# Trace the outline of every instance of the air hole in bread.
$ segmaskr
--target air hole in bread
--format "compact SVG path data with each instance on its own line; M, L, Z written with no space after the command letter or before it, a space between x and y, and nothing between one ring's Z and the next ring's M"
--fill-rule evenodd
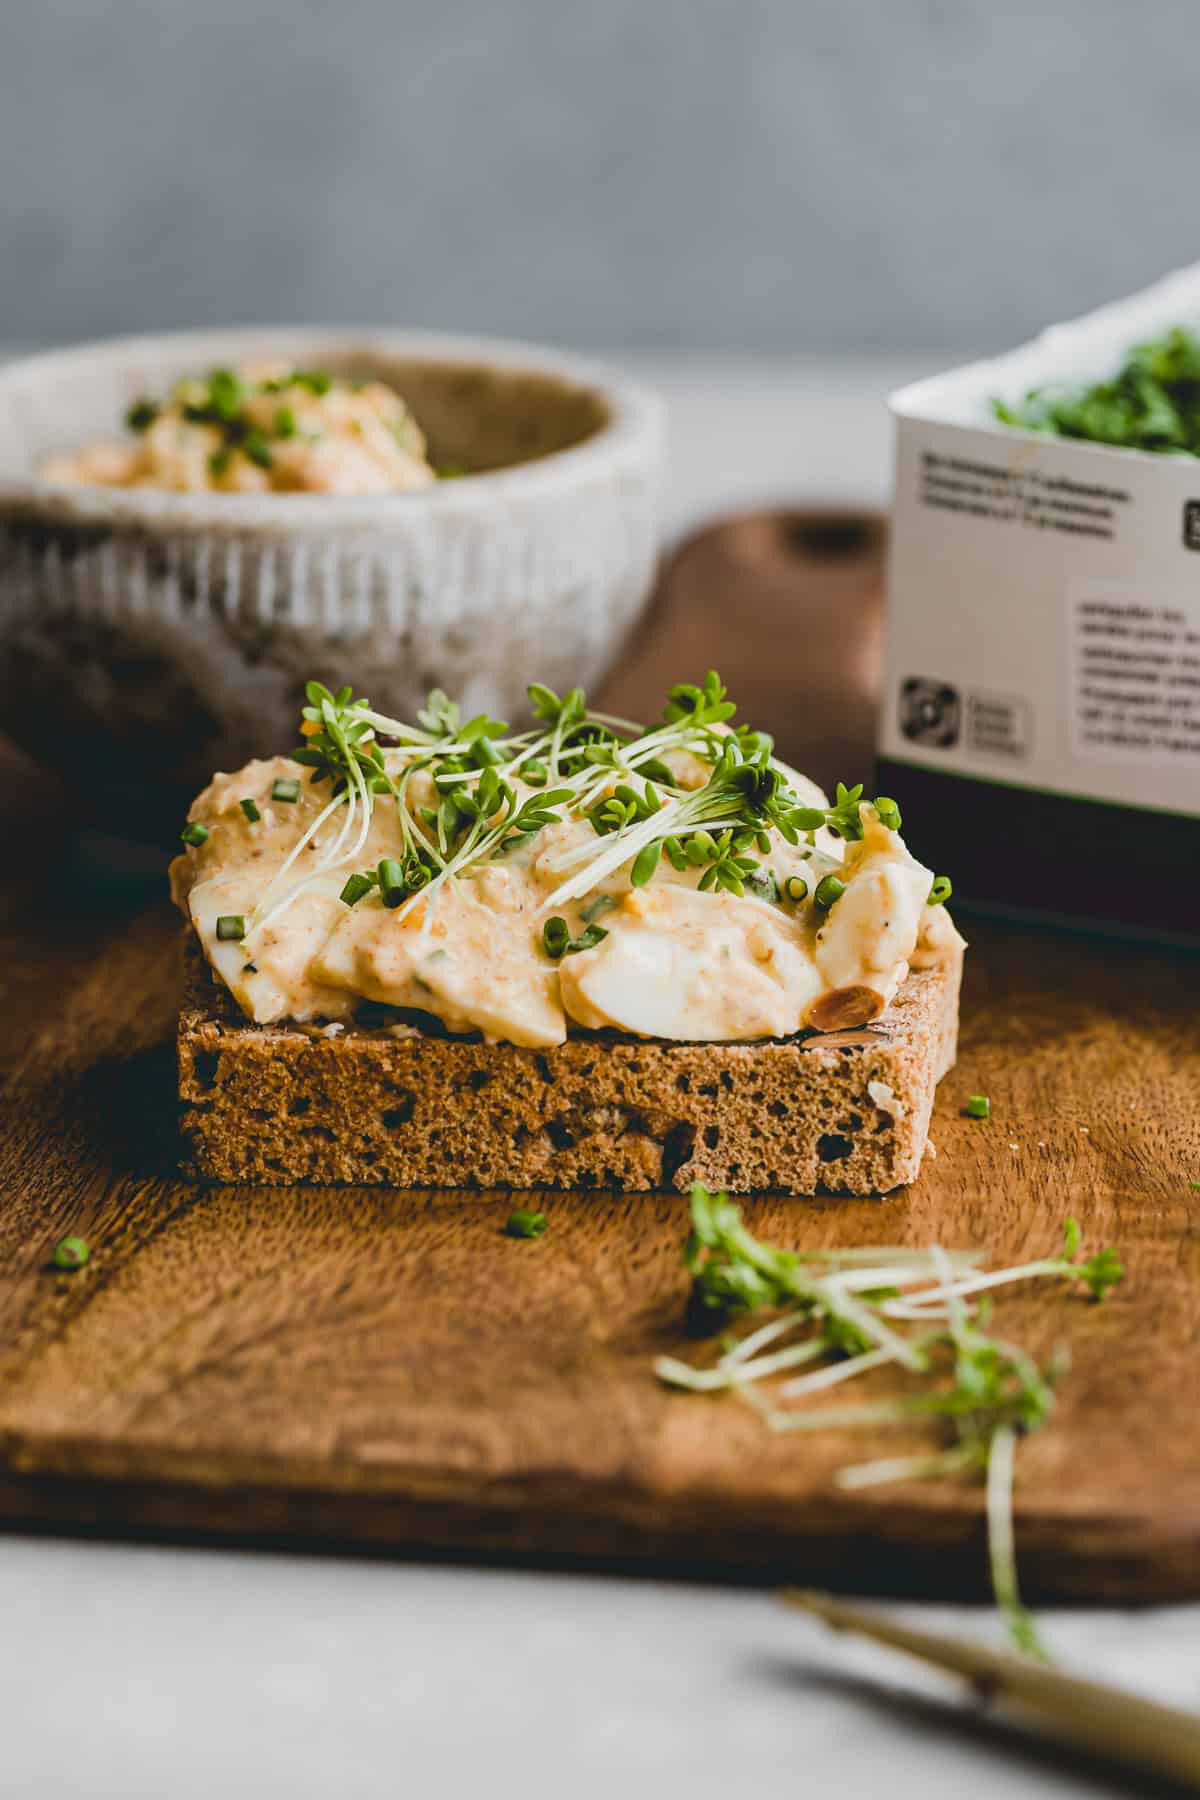
M288 1112L290 1116L299 1117L308 1113L311 1107L311 1097L304 1094L293 1099L288 1106Z
M719 1077L721 1085L728 1092L732 1092L734 1085L732 1076L728 1070L722 1070Z
M482 1069L476 1069L471 1071L468 1077L469 1085L473 1091L478 1092L490 1082L492 1078L488 1072Z
M707 1126L704 1132L704 1140L705 1146L711 1149L715 1149L719 1143L720 1135L719 1127L713 1126Z
M575 1142L574 1134L561 1118L552 1118L547 1121L544 1128L546 1135L555 1149L561 1151L572 1147Z
M217 1081L220 1063L219 1052L197 1051L193 1058L193 1071L197 1081L202 1089L211 1089Z
M772 1115L776 1117L787 1117L789 1110L788 1106L780 1100L775 1100L770 1105L769 1110Z
M662 1155L662 1181L669 1184L682 1168L692 1159L695 1145L695 1126L689 1122L684 1121L672 1125L664 1136Z
M678 1075L676 1084L678 1089L685 1093L690 1093L691 1087L691 1078L690 1074L685 1073Z
M827 1133L818 1138L817 1153L821 1161L830 1162L847 1158L853 1153L853 1143L841 1134Z
M415 1098L413 1094L401 1091L399 1104L384 1111L381 1116L383 1125L389 1129L395 1129L407 1123L412 1119L415 1107Z

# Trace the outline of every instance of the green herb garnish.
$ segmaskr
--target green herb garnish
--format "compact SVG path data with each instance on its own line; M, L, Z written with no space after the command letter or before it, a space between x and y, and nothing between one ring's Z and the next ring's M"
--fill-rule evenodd
M752 1402L773 1432L921 1424L937 1431L942 1442L919 1454L886 1458L844 1469L836 1479L843 1488L858 1489L900 1480L980 1474L986 1478L990 1562L994 1594L1015 1644L1029 1655L1046 1657L1034 1625L1020 1601L1012 1539L1012 1493L1016 1445L1050 1418L1066 1358L1057 1354L1044 1365L990 1332L990 1290L1036 1279L1062 1280L1102 1301L1125 1273L1112 1249L1082 1260L1078 1222L1065 1221L1063 1254L992 1273L981 1269L976 1252L895 1248L800 1253L767 1246L749 1232L736 1205L696 1183L691 1190L692 1227L683 1255L693 1279L686 1317L691 1330L708 1336L746 1315L769 1311L771 1320L740 1336L721 1338L721 1359L702 1368L673 1357L657 1358L655 1370L666 1384L698 1392L732 1390ZM848 1406L785 1405L892 1363L921 1381L919 1390Z
M90 1249L86 1240L76 1235L70 1235L63 1238L56 1244L52 1253L52 1262L55 1268L65 1271L73 1271L82 1267L89 1261Z
M982 1094L975 1094L968 1097L965 1109L965 1115L973 1119L983 1120L990 1118L990 1098Z
M239 805L246 819L251 823L259 822L261 818L261 812L255 800L251 796L240 799Z
M595 834L549 851L546 866L559 876L545 903L550 922L571 902L587 901L616 878L638 888L652 881L665 863L680 872L695 871L699 889L754 895L771 903L813 901L824 911L844 892L840 856L816 842L821 830L849 843L861 839L869 815L861 786L838 785L832 807L802 806L766 735L731 723L736 708L713 671L700 683L673 686L659 722L648 729L589 709L581 688L560 694L537 682L528 689L535 724L520 732L483 714L467 719L441 689L432 689L415 725L378 712L346 686L335 692L316 680L306 685L305 740L292 754L315 785L327 785L330 797L292 848L247 928L254 932L332 869L356 864L377 806L394 807L401 843L385 874L362 868L341 890L348 905L376 896L403 917L420 895L435 906L441 890L490 860L535 847L543 831L567 818L588 820ZM588 929L572 940L569 925L548 923L541 941L554 958L591 948L602 936L586 915ZM804 838L807 874L783 882L766 861L782 841L796 847ZM678 755L694 758L709 770L703 786L684 786L674 771ZM333 821L321 858L288 881L298 859ZM272 799L298 800L300 782L282 779L273 784ZM875 812L892 829L900 822L895 802L881 796ZM433 799L416 800L410 782L419 772L433 785Z
M590 922L579 936L572 939L567 921L558 915L547 918L543 926L542 939L547 955L556 960L565 955L574 954L590 949L607 937L607 930Z
M537 1238L543 1236L549 1223L544 1212L518 1209L509 1214L504 1229L506 1235L517 1238Z
M341 901L350 908L378 886L378 875L370 872L353 873L347 880L339 896Z
M271 790L271 799L278 802L287 803L297 803L300 796L300 783L297 779L285 778L275 778Z
M829 910L844 893L846 885L841 879L834 875L826 875L818 884L814 894L813 904L821 910Z
M191 847L198 847L206 843L210 835L210 829L199 821L192 821L185 826L180 835L182 842Z
M932 884L926 904L932 906L942 905L950 897L953 891L952 884L949 878L945 876L937 876Z
M1160 337L1134 346L1113 378L1092 384L1058 384L1033 388L1015 405L993 399L992 410L998 421L1018 429L1163 454L1200 456L1200 337L1195 330L1175 326Z
M126 414L126 423L128 428L135 433L142 434L153 424L159 415L159 406L148 398L141 398L132 404Z
M216 937L218 941L240 941L246 936L245 920L243 915L220 915L216 922Z

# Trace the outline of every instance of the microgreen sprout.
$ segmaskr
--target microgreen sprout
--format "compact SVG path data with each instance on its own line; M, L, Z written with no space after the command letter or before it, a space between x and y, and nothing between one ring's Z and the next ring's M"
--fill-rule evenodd
M680 874L693 872L698 890L826 911L844 891L840 842L861 840L871 812L895 830L900 810L886 797L868 804L861 788L838 785L833 806L801 805L793 773L774 758L770 737L732 722L736 708L712 670L698 683L672 687L660 721L649 729L589 708L580 688L561 694L537 682L529 688L533 727L517 731L484 713L465 719L459 705L435 687L412 724L378 711L346 685L335 691L316 680L306 684L300 743L292 758L309 780L281 773L269 789L272 802L297 807L300 832L245 925L250 938L335 869L343 872L340 896L345 905L384 905L400 920L489 861L538 856L540 870L558 878L542 904L544 920L565 919L565 909L614 881L644 887L667 865ZM393 809L401 843L379 868L358 867L378 807ZM586 917L587 929L556 944L558 926L543 941L552 957L592 948L605 934ZM805 876L777 872L764 860L790 845L805 862ZM592 833L571 832L547 846L541 835L566 820L590 822ZM194 398L200 408L225 406L231 395L222 385L214 402L210 386ZM320 808L311 807L309 788L326 791Z
M1030 1655L1045 1656L1032 1621L1020 1603L1012 1531L1012 1492L1016 1444L1050 1418L1067 1360L1058 1352L1044 1364L991 1331L990 1288L1049 1278L1084 1288L1099 1301L1123 1278L1122 1264L1110 1248L1084 1258L1077 1221L1065 1221L1063 1253L995 1272L980 1269L977 1254L933 1248L797 1252L771 1247L751 1235L736 1204L696 1183L691 1190L691 1229L683 1255L692 1280L685 1319L690 1333L708 1336L753 1314L771 1315L744 1335L723 1338L717 1362L699 1366L675 1357L659 1357L654 1368L665 1384L697 1392L732 1391L755 1407L773 1433L889 1426L936 1429L942 1443L919 1453L881 1458L840 1470L838 1486L859 1490L902 1480L981 1475L986 1479L989 1552L994 1594L1015 1645ZM920 1388L858 1403L812 1407L811 1396L891 1365L921 1379Z
M505 1234L511 1237L528 1239L540 1237L545 1234L548 1223L547 1217L544 1212L516 1209L510 1213L504 1228Z
M69 1235L64 1237L55 1245L51 1259L53 1266L62 1271L74 1271L82 1267L88 1262L90 1255L90 1248L86 1240L76 1235Z

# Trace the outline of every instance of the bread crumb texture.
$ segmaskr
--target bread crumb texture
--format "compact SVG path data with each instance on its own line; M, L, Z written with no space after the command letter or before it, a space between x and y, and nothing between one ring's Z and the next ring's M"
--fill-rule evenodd
M247 1024L191 943L177 1039L186 1173L209 1182L275 1185L306 1183L466 1188L539 1187L685 1191L694 1180L735 1193L863 1194L884 1193L916 1177L924 1153L936 1083L954 1062L961 961L911 973L894 1001L873 1025L750 1044L667 1043L602 1033L581 1034L548 1051L359 1025L329 1036L319 1028Z

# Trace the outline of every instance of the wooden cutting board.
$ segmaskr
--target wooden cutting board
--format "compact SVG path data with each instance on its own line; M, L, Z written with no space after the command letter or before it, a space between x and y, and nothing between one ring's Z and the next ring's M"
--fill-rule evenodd
M542 1196L551 1224L541 1241L511 1241L500 1230L518 1196L347 1190L200 1190L174 1177L172 1029L178 986L178 928L164 904L129 917L103 916L25 863L27 875L0 883L0 1310L0 1517L15 1526L545 1558L796 1578L852 1588L967 1595L985 1584L979 1490L941 1483L842 1495L830 1481L839 1464L902 1447L897 1439L841 1435L772 1437L738 1401L669 1394L651 1374L654 1355L683 1349L685 1199L678 1197ZM820 1246L888 1242L983 1247L1004 1263L1055 1249L1066 1214L1081 1218L1087 1243L1121 1248L1128 1280L1103 1307L1040 1291L1003 1300L1007 1331L1040 1354L1068 1341L1074 1360L1054 1422L1021 1449L1017 1537L1024 1582L1031 1596L1156 1600L1200 1593L1200 1232L1200 963L1109 944L982 926L972 928L960 1063L940 1092L932 1133L938 1152L914 1187L880 1201L750 1201L751 1226L774 1242ZM756 585L744 522L709 539L714 584L741 554L739 606L776 608L782 657L827 603L824 559L801 547L790 579L775 563ZM695 545L677 568L637 655L662 654L667 630L677 641L667 677L711 659L693 627L722 606ZM845 606L878 604L880 531L872 523L833 556ZM48 1267L50 1248L67 1231L89 1239L92 1262L73 1276ZM803 760L803 732L779 686L780 722ZM990 1122L962 1118L964 1097L989 1092ZM636 698L636 670L613 685Z

